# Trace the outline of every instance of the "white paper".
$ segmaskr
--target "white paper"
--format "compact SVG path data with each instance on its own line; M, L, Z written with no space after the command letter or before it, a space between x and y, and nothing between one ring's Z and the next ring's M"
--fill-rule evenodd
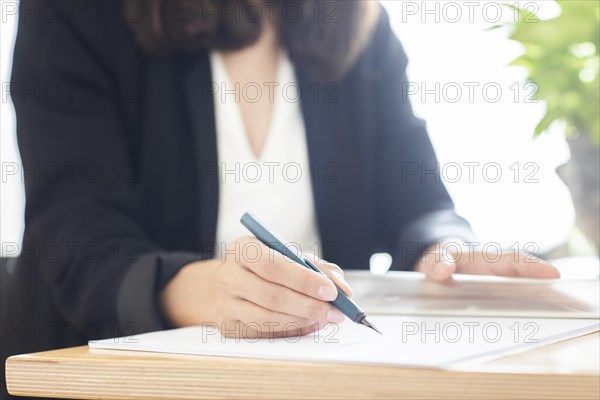
M419 317L374 315L368 318L384 333L380 335L367 328L348 321L340 325L329 325L319 332L309 336L271 339L226 339L213 327L193 327L150 333L127 337L90 342L89 347L95 349L132 350L153 352L279 360L356 364L374 364L451 369L461 367L597 331L600 327L598 320L580 319L485 318L465 317Z

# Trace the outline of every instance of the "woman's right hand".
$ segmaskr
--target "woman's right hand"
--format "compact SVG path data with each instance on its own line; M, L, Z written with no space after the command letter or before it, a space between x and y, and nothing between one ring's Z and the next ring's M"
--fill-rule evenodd
M223 336L252 337L275 337L305 335L315 331L327 323L341 323L345 317L341 312L328 303L337 297L337 290L333 282L341 288L346 294L351 295L351 290L343 278L343 272L337 265L318 259L313 260L316 264L329 278L306 268L298 264L269 248L253 237L245 237L237 240L229 247L223 261L214 273L216 321Z
M343 276L343 272L337 265L307 256L329 277L321 275L298 264L269 248L253 237L243 237L233 242L220 260L212 260L194 263L183 268L164 289L161 298L163 309L171 321L178 326L201 324L216 325L225 337L267 338L304 335L314 332L328 323L341 323L345 315L328 303L337 297L336 285L351 297L352 293Z

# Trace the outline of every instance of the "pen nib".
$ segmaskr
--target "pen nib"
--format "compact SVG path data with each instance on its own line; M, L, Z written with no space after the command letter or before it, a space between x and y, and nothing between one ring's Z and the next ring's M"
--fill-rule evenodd
M381 335L383 334L371 323L365 318L364 317L360 323L367 327L372 329Z

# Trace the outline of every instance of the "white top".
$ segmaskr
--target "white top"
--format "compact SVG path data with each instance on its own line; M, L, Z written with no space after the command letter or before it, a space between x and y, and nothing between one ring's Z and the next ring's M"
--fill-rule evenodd
M273 110L268 135L260 157L256 158L250 146L238 103L224 63L219 53L212 51L210 57L213 82L219 87L214 97L219 167L219 202L216 238L217 244L216 255L220 256L236 238L251 235L240 223L241 216L247 211L253 212L255 216L307 254L321 255L313 196L304 122L302 116L299 91L293 66L285 53L281 50L278 63L278 80L272 86L252 84L241 88L241 94L254 99L260 90L273 101Z

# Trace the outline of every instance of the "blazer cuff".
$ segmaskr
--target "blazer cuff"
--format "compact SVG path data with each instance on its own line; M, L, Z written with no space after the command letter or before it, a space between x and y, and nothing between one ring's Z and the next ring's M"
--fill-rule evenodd
M175 275L182 268L189 263L202 260L207 258L201 254L184 252L161 252L143 255L135 263L130 264L120 285L117 297L117 312L119 325L123 336L166 329L170 327L162 315L157 300L158 295L162 289Z
M426 249L437 242L450 238L462 240L466 243L477 241L477 237L466 220L458 215L451 209L446 209L429 212L415 219L402 229L399 236L400 256L400 263L394 263L398 266L393 269L408 270L412 270L415 265Z

